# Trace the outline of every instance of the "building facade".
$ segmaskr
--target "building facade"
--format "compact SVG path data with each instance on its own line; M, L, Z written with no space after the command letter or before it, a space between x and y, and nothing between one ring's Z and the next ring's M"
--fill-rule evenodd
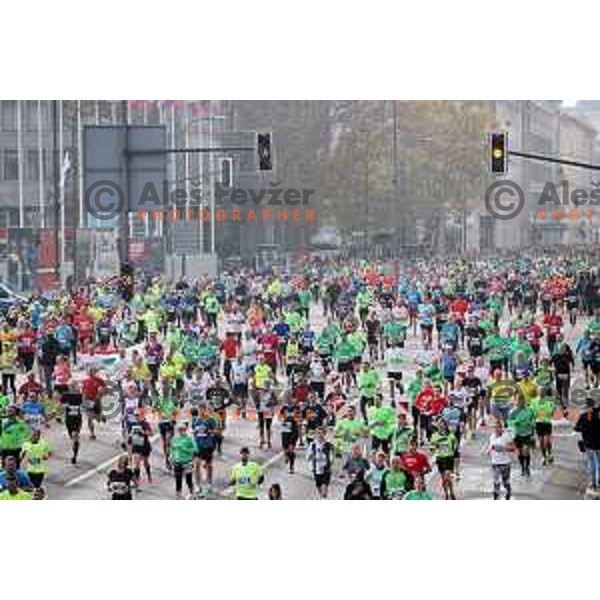
M553 184L560 192L564 178L570 180L572 189L578 187L590 190L590 173L585 169L530 159L509 156L508 173L497 178L508 179L519 185L525 196L525 207L515 219L503 221L494 219L483 210L480 217L480 249L507 249L531 246L551 246L585 241L589 237L582 237L580 224L574 223L566 219L538 219L539 199L547 184ZM508 132L509 138L509 149L554 158L559 157L588 163L593 161L596 132L592 124L575 112L563 109L561 101L533 101L495 101L496 130ZM598 115L600 124L600 106Z

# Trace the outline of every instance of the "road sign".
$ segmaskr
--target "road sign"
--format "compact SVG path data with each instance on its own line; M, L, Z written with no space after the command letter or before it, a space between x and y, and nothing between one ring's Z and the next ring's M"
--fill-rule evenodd
M140 199L148 195L144 192L152 185L162 203L163 182L166 178L166 154L158 152L166 150L166 127L159 125L101 125L84 127L83 155L85 198L85 208L90 216L94 216L106 228L109 215L115 217L117 212L124 210L135 211L139 208L163 208L158 206L140 205Z

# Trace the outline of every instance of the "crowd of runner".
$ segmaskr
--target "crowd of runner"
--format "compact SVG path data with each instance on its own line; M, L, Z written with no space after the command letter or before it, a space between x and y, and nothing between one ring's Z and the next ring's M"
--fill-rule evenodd
M94 444L97 429L109 418L120 419L122 454L106 475L106 494L113 499L132 499L155 477L172 477L175 498L216 497L212 474L228 440L227 421L234 418L255 422L257 449L280 451L291 476L300 461L313 474L317 497L328 498L333 479L345 482L345 499L456 499L455 482L461 478L461 447L469 440L480 439L490 464L492 497L511 498L511 465L518 464L521 477L530 478L532 460L548 469L553 463L553 422L568 415L573 374L580 373L585 382L587 409L575 420L588 465L589 485L595 490L600 484L600 419L592 392L600 383L600 280L595 261L580 255L487 260L359 261L348 265L305 259L291 267L261 274L243 270L210 280L167 282L159 277L114 278L89 284L76 290L36 295L5 310L0 323L0 448L2 455L0 499L44 499L48 460L54 448L46 439L47 428L64 428L70 440L70 463L77 464L82 444ZM228 487L236 499L255 499L263 495L264 469L249 446L241 449L240 460L228 473ZM267 490L270 499L287 497L284 480ZM164 467L153 472L150 455L159 456Z

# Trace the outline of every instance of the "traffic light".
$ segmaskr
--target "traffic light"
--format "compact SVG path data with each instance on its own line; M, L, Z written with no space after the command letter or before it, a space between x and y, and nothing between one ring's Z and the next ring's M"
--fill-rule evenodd
M491 172L494 174L504 174L507 172L508 158L508 151L507 147L508 135L505 133L492 133L490 143L491 154L490 156Z
M258 133L257 138L257 145L259 168L260 171L271 171L273 167L271 145L271 133Z
M129 262L122 262L120 265L120 275L123 277L128 277L133 278L134 273L134 269L133 265Z
M233 183L233 159L229 158L226 158L221 160L221 188L228 188L232 187Z

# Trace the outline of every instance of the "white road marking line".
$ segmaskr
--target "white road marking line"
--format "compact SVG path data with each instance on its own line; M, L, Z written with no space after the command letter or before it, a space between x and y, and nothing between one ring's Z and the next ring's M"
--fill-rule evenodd
M126 453L126 451L122 451L93 468L65 483L63 487L71 487L80 483L96 475L101 473L109 466L117 461L122 456ZM153 443L160 439L160 434L155 434L151 439L151 443Z

